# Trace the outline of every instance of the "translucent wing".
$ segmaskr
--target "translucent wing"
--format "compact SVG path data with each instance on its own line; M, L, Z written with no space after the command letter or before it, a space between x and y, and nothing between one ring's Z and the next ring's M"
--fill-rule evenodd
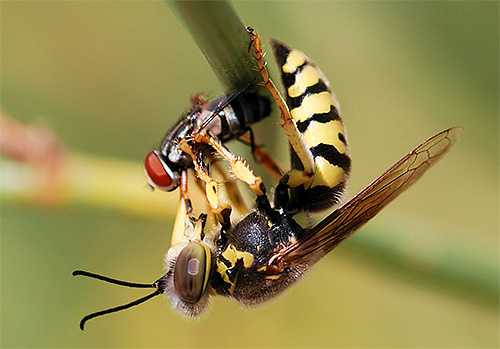
M212 101L211 106L210 104L211 113L199 128L195 132L200 132L207 127L218 114L229 104L236 98L246 90L251 84L246 84L225 94L221 97L217 99Z
M462 131L462 127L453 127L434 136L417 147L391 167L352 198L334 211L318 224L309 230L293 244L286 247L274 255L269 264L281 271L285 266L290 266L305 262L314 262L330 251L338 244L347 238L385 207L389 203L416 181L432 166L440 160L454 145Z

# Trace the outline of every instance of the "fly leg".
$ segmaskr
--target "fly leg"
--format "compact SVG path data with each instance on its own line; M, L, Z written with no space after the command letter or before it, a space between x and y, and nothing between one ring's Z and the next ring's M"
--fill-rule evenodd
M204 213L197 218L195 218L193 211L191 200L189 196L187 184L187 171L181 171L180 194L180 204L179 204L176 216L171 241L171 247L186 240L191 241L195 240L202 241L205 233L203 232L206 219L206 215Z
M265 211L272 218L276 212L271 207L268 198L267 198L265 185L260 177L255 175L251 169L248 166L245 160L237 156L227 149L218 139L204 133L199 133L194 136L194 143L204 143L208 145L229 164L229 171L238 179L247 184L248 187L253 191L257 198L256 199L259 208Z
M184 140L179 143L180 149L189 155L190 155L193 160L195 173L197 177L205 183L205 195L212 210L223 229L228 229L230 226L230 216L233 208L228 204L219 202L219 193L218 184L216 180L210 176L208 169L203 159L203 152L194 152L189 144Z

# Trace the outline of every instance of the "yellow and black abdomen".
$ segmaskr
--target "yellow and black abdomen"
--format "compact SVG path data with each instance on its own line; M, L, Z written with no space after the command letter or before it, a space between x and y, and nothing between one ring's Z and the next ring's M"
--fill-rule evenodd
M327 208L339 202L343 195L346 187L351 165L346 135L337 100L330 88L328 82L318 67L302 52L277 41L272 41L271 45L281 71L283 84L286 90L286 98L290 113L304 139L307 146L313 157L315 165L314 174L310 180L294 188L290 188L286 191L278 187L276 199L279 205L285 206L291 211L319 211ZM291 155L291 165L293 170L303 170L303 166L296 153L293 149Z

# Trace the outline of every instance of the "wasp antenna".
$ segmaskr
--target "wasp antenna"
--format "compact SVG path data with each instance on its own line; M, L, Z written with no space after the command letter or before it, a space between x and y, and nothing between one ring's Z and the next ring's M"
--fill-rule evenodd
M156 282L152 284L150 283L147 284L143 283L136 283L118 280L101 275L81 270L75 270L71 275L76 276L80 275L88 277L93 278L110 283L128 287L135 288L157 288L157 286Z
M146 296L139 299L123 305L108 309L101 311L96 312L88 315L83 318L80 323L80 328L83 332L84 326L87 321L91 319L99 316L116 312L127 309L134 306L138 305L162 293L163 292L159 289L149 295ZM76 274L79 275L84 275L82 274Z

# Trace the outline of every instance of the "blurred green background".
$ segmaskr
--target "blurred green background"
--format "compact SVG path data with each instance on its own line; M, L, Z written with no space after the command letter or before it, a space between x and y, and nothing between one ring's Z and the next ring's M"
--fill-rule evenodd
M115 209L78 204L61 207L46 207L1 197L1 347L499 347L498 274L499 224L499 2L234 2L242 22L256 28L264 39L276 38L302 50L320 66L337 94L347 126L353 162L351 196L421 141L450 126L461 125L465 131L453 151L423 179L364 228L320 262L303 282L278 299L249 312L230 300L214 297L210 312L199 320L184 320L161 299L154 299L139 307L90 321L83 333L77 325L83 315L139 298L146 293L70 276L74 269L80 268L132 281L152 282L163 273L162 259L170 241L171 219L126 214ZM1 1L1 107L22 122L36 121L51 127L70 149L92 155L135 161L140 175L142 159L188 106L188 96L200 91L215 95L221 92L218 82L189 36L164 2L47 2ZM451 267L444 277L434 274L431 266L411 259L413 255L429 255ZM387 259L384 247L401 238L403 249L396 260ZM287 164L285 141L270 141L282 164ZM468 270L483 283L447 277L457 271ZM260 129L280 135L279 127L264 126ZM278 81L273 59L268 54L269 67ZM273 134L258 132L259 139L273 138ZM133 184L146 191L145 180ZM164 200L177 200L177 196L163 195ZM123 188L123 200L127 200L127 187Z

